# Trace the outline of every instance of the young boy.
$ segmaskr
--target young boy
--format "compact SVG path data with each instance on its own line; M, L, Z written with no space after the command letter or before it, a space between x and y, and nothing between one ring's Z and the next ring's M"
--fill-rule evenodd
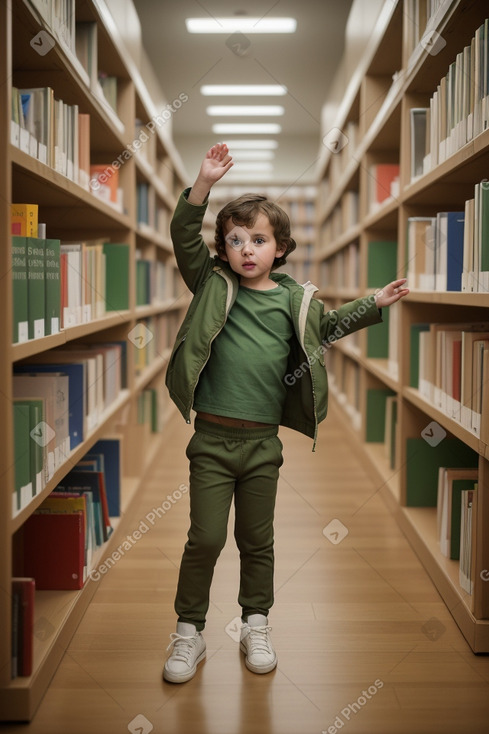
M233 165L226 144L216 144L208 151L192 188L181 195L170 226L178 268L194 297L177 336L165 380L171 396L188 423L192 409L196 410L195 431L186 450L190 465L190 528L182 559L175 602L178 621L169 646L172 651L164 666L163 676L166 681L183 682L192 678L205 654L204 629L214 565L225 543L230 504L235 497L235 538L240 554L240 585L238 602L242 610L241 647L247 668L258 674L273 671L278 661L269 635L268 613L273 603L273 519L277 482L282 459L282 445L277 435L279 425L288 426L316 439L317 427L327 413L327 379L323 356L328 343L361 328L381 322L380 308L390 305L408 293L403 279L392 282L376 295L358 299L334 311L324 312L323 304L312 296L317 289L309 283L302 287L288 275L271 272L284 263L295 245L286 213L263 196L247 194L227 205L217 216L215 238L216 256L212 258L200 234L209 192Z

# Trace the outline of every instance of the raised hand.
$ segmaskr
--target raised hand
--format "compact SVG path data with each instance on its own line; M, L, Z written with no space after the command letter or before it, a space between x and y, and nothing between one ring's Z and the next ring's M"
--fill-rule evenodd
M203 161L197 178L188 196L188 202L192 204L199 205L203 203L213 185L222 178L233 165L233 162L226 144L222 143L217 143L208 151Z
M199 176L211 185L220 179L233 165L232 159L227 146L225 143L217 143L208 151L202 163Z
M409 293L409 289L401 287L406 283L407 278L401 278L390 283L385 286L375 294L376 304L378 308L386 307L391 305L405 296Z

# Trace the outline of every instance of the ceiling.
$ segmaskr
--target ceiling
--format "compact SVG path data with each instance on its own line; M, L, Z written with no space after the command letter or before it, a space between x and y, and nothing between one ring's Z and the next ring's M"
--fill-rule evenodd
M268 0L242 0L133 0L141 23L143 45L169 103L184 93L189 98L172 117L174 140L190 178L196 175L203 155L214 143L224 139L232 150L232 138L276 138L278 142L269 183L285 184L314 182L320 139L321 109L343 52L345 27L352 0ZM230 17L236 15L247 15L251 17L292 17L298 20L295 34L246 34L238 48L227 34L196 35L188 33L185 24L186 17ZM232 84L280 84L287 88L287 95L280 97L204 97L199 90L202 84ZM205 113L209 104L279 104L285 108L284 116L257 118L212 118ZM283 130L278 136L262 135L217 135L212 132L213 122L278 122ZM226 178L227 183L252 180L249 173L237 162Z

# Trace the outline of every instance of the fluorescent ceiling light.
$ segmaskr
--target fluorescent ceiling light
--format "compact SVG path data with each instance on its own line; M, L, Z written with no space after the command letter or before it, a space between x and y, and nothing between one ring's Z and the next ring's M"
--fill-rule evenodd
M207 107L206 111L209 116L280 116L284 114L284 108L279 105L212 105Z
M185 21L188 33L212 33L227 34L235 32L250 33L292 33L296 31L297 22L295 18L279 17L272 18L268 17L218 17L214 18L203 17L199 18L187 18Z
M245 172L241 174L237 171L233 173L233 169L231 169L226 175L225 181L229 183L232 181L238 183L250 181L250 182L263 181L272 181L272 172Z
M247 139L241 140L232 140L232 147L233 151L238 150L273 150L278 148L278 141L271 139L245 140Z
M239 150L234 151L234 143L231 143L231 148L230 152L232 156L235 161L250 160L263 161L267 160L271 160L275 157L275 153L271 150Z
M202 95L207 96L284 96L287 92L287 87L280 85L254 84L239 84L233 85L219 84L213 85L203 85L200 90Z
M270 171L273 169L273 164L269 162L263 161L265 162L238 162L235 169L236 175L241 171L245 171L249 172L254 171L263 171L261 172Z
M251 123L218 123L212 126L212 132L216 134L277 134L281 132L281 125L274 123L259 123L255 124Z

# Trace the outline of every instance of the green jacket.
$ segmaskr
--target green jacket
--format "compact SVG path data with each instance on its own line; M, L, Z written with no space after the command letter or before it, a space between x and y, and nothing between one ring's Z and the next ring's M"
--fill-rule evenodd
M170 359L166 376L166 383L171 397L188 423L199 377L209 357L213 340L223 327L238 292L239 280L228 264L216 256L212 257L200 234L207 203L198 206L187 203L188 188L180 196L171 224L171 234L177 263L181 274L193 297L177 336ZM284 381L287 386L287 394L280 424L299 431L315 440L318 424L326 417L328 398L327 376L324 363L324 354L330 343L359 329L383 321L373 296L364 297L343 305L339 309L325 312L322 302L312 297L318 289L310 283L301 286L287 274L272 272L270 278L288 289L296 339L292 340L288 366Z

